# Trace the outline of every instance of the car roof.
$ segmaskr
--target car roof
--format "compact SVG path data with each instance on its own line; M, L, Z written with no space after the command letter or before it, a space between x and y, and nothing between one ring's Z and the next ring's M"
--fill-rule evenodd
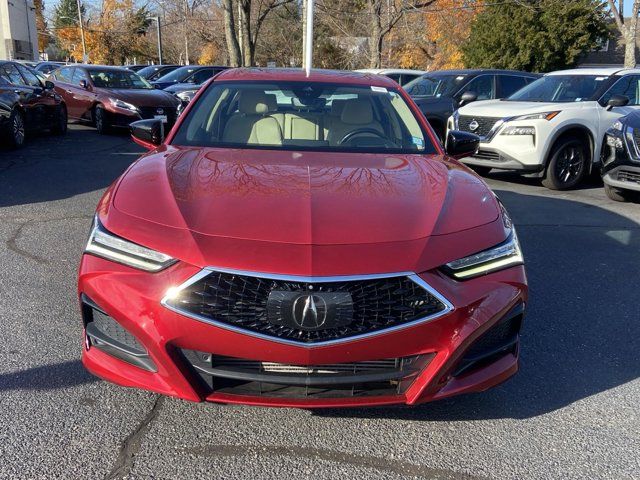
M550 76L561 75L593 75L608 76L615 75L636 74L640 74L640 69L634 69L618 67L606 67L604 68L582 68L563 70L551 72L546 75Z
M518 75L535 77L539 77L541 75L538 73L513 70L489 69L452 69L450 70L439 70L428 72L427 71L427 75L467 75L490 74L511 74Z
M351 71L330 70L320 69L311 69L309 76L302 68L234 68L225 70L217 76L217 80L234 81L276 81L309 82L366 85L385 87L392 88L397 88L397 83L389 78L382 75Z
M354 71L362 73L383 74L410 74L421 75L427 73L427 70L404 69L383 68L381 69L358 69Z

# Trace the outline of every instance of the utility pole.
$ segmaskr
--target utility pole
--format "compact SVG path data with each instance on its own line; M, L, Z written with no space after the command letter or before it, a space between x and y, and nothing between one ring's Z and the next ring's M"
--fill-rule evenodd
M81 33L82 46L83 52L83 63L87 63L88 58L87 55L85 37L82 13L80 0L77 0L77 4L78 16Z
M314 0L307 0L306 3L305 29L304 62L304 68L307 76L309 76L312 67L313 53L313 20Z
M158 59L159 65L163 65L162 48L161 23L160 18L159 16L154 16L156 17L148 17L152 20L155 20L157 25L157 39Z

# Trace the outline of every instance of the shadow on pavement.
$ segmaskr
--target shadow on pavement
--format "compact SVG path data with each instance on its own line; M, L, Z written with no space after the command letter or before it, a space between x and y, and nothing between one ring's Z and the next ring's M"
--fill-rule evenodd
M568 200L525 195L508 191L496 192L506 205L517 225L527 264L530 289L530 300L522 334L520 372L504 384L486 392L461 396L412 408L387 408L313 411L320 416L385 417L406 420L445 421L536 417L640 378L640 323L638 301L640 295L640 225L626 218L598 207Z
M87 372L79 360L73 360L65 362L54 364L45 365L15 372L0 374L0 392L12 390L31 390L40 391L72 387L83 384L100 380Z
M113 181L135 160L142 154L143 150L132 141L125 131L110 135L100 135L92 128L73 125L65 136L37 135L30 138L23 148L15 150L0 149L0 207L19 205L59 200L80 194L106 188Z

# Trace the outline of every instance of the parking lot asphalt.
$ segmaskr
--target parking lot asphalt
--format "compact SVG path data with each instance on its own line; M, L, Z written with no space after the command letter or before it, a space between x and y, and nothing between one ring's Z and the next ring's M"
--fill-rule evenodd
M66 137L38 136L19 151L0 150L0 462L0 478L302 478L557 479L640 479L640 204L618 204L608 200L597 184L574 192L550 192L535 182L496 174L487 180L514 217L527 261L531 297L522 338L521 372L494 390L416 407L312 411L191 403L106 383L88 374L81 365L81 325L76 300L76 270L96 204L103 190L142 152L126 135L101 136L88 127L72 126Z

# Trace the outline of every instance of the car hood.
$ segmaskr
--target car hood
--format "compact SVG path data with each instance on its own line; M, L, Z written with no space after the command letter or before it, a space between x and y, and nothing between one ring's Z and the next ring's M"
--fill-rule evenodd
M153 89L102 89L101 93L109 97L124 101L132 104L136 106L143 106L154 107L158 106L167 107L176 107L179 103L175 97L161 90Z
M481 116L496 117L500 118L547 112L557 110L578 109L587 107L593 105L594 102L564 102L560 103L550 102L531 102L517 101L495 100L488 100L484 101L477 101L462 107L458 111L459 115L470 116L476 115Z
M482 180L457 163L438 156L331 153L255 150L179 148L169 146L141 159L122 177L112 205L122 213L155 223L204 235L236 239L307 245L359 244L410 241L464 230L495 221L500 212L494 196Z
M164 91L170 93L177 93L185 91L192 91L190 90L196 91L202 86L191 83L177 83L165 88Z

